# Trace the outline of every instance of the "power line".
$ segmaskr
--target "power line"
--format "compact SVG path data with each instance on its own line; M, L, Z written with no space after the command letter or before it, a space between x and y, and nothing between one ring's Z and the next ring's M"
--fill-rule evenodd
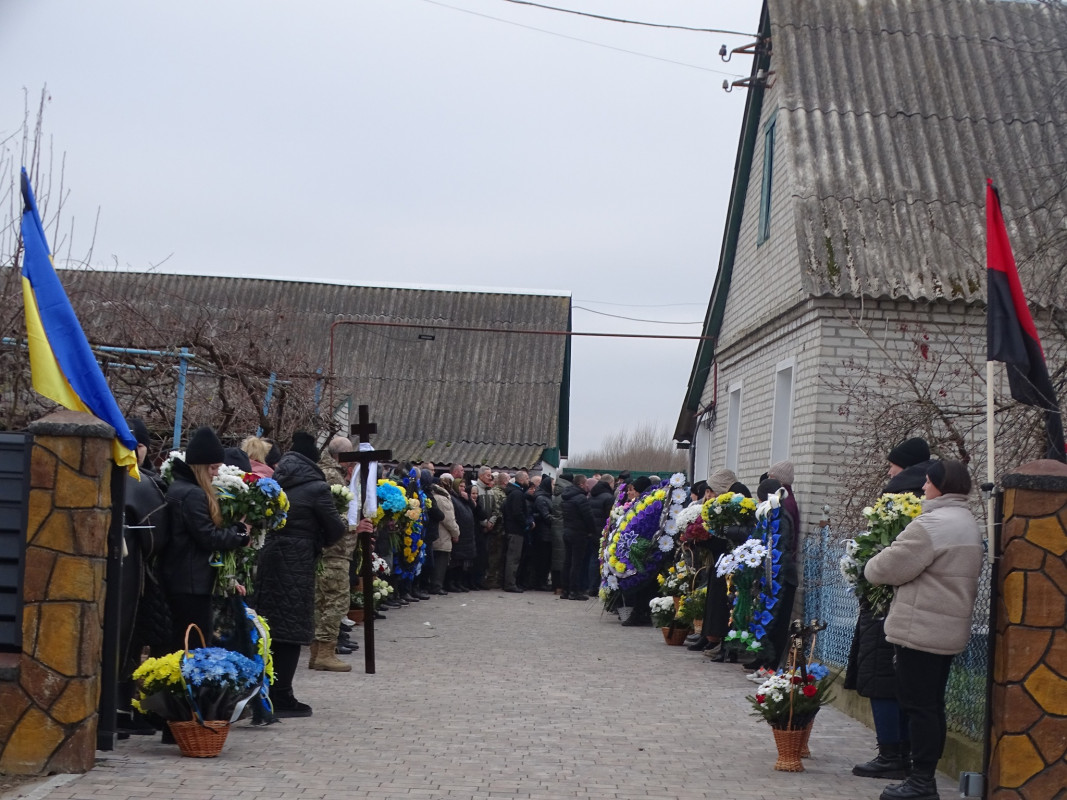
M551 11L626 24L665 29L683 30L692 32L715 33L757 38L757 34L728 30L709 28L701 28L677 25L645 22L607 16L546 5L528 0L503 0L515 4L529 6Z
M579 302L588 303L596 305L604 305L618 307L627 307L658 308L669 307L692 306L706 306L706 303L695 302L683 303L652 304L646 303L624 304L626 303L613 303L605 301L599 301L580 298L573 298Z
M627 54L693 69L736 78L743 77L737 73L724 71L705 67L617 47L541 28L520 23L448 4L437 0L422 0L422 2L525 29L543 33L561 38Z
M573 305L572 308L586 311L590 313L613 318L647 323L677 325L693 325L702 324L703 321L684 322L656 320L641 318L637 318L598 311L593 309L578 305Z

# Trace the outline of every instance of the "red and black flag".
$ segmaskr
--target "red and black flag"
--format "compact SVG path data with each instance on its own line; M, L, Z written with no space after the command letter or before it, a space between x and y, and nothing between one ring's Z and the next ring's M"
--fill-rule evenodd
M1023 291L1002 214L998 195L990 179L987 188L987 271L988 287L987 310L987 360L1004 362L1007 366L1011 397L1021 403L1039 407L1046 411L1047 457L1064 462L1065 458L1064 432L1057 396L1049 375L1039 337Z

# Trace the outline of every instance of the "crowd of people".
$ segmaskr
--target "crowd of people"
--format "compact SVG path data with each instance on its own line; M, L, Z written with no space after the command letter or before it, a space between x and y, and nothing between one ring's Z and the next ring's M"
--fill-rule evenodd
M346 617L358 578L357 537L371 533L377 560L392 564L395 539L367 518L343 514L330 487L350 485L353 443L334 436L321 451L313 434L297 433L284 453L271 441L248 436L238 448L225 448L213 431L204 427L191 435L182 459L174 460L166 484L145 460L150 437L142 422L134 422L143 479L128 482L122 641L127 677L147 647L154 655L184 647L190 624L209 635L239 627L247 606L270 622L274 679L268 703L254 704L253 724L268 724L280 717L312 715L312 709L295 697L293 684L302 647L310 646L310 669L346 673L352 665L337 657L357 650ZM911 438L889 452L889 492L910 492L925 499L922 511L889 547L866 563L866 578L898 589L884 618L861 604L844 684L871 701L879 755L852 770L858 776L907 779L884 790L882 800L931 800L938 796L933 776L945 742L945 689L951 658L966 646L983 555L980 534L967 505L972 483L962 463L932 459L926 441ZM561 474L557 477L452 464L447 470L426 463L400 465L385 473L405 483L418 509L422 531L417 570L384 570L391 589L379 607L364 610L385 619L383 612L446 595L487 590L554 592L563 601L610 596L623 625L646 625L653 588L648 583L605 594L605 546L613 517L665 483L653 476ZM214 561L219 553L248 547L253 532L243 519L224 526L212 480L225 463L276 481L289 500L287 524L267 534L257 558L254 593L237 586L238 597L219 603ZM787 461L772 465L760 480L753 501L780 500L776 538L780 605L766 635L767 647L743 666L757 682L784 666L794 598L798 589L801 512L793 491L794 467ZM732 614L729 581L707 568L701 580L706 596L702 627L686 641L690 650L717 661L734 660L736 651L725 647ZM731 470L721 469L689 488L688 505L732 493L748 498L752 495ZM712 561L752 535L751 528L728 526L706 542ZM128 729L139 733L151 727L131 716Z

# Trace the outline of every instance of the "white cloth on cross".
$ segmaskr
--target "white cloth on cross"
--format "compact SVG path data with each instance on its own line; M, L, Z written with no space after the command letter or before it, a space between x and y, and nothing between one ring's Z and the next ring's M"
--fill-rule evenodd
M352 492L354 499L349 503L348 516L348 523L353 526L359 523L360 517L359 509L361 504L362 484L360 479L361 471L361 464L356 462L353 470L349 488ZM368 485L373 488L368 494L366 501L363 505L363 517L373 518L377 510L376 490L377 478L377 462L370 462L368 466ZM358 450L362 452L368 452L374 449L372 444L368 442L360 442Z

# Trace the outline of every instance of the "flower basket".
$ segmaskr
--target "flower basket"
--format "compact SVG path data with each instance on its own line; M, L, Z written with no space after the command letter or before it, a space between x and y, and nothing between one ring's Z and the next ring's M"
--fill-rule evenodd
M802 738L800 754L801 758L811 758L811 753L809 747L809 741L811 732L813 725L813 721L804 728L804 735Z
M169 721L168 725L183 757L206 758L217 757L222 750L226 740L230 726L229 721L219 720L206 720L202 723L195 721Z
M688 627L675 627L668 626L660 628L666 644L672 646L679 646L683 645L688 634Z
M784 729L772 728L773 733L778 752L778 757L773 769L779 771L799 772L805 770L801 758L801 753L806 737L810 735L811 721L804 728Z

